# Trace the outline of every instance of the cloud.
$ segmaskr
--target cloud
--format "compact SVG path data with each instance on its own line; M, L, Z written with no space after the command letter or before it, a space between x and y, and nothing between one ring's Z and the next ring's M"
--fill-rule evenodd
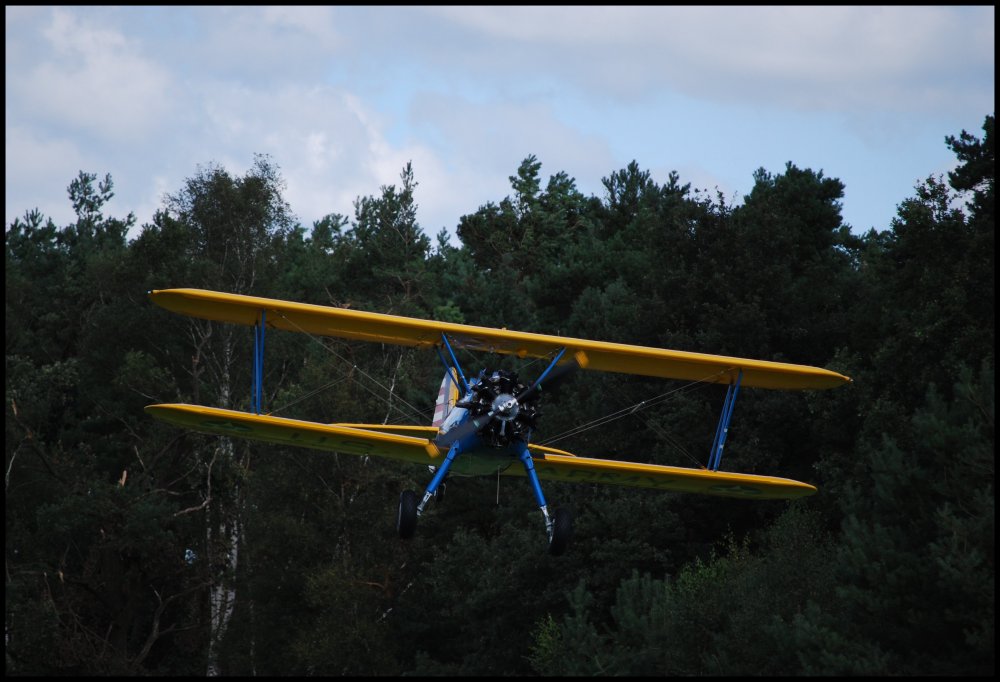
M539 175L544 186L550 175L560 171L580 180L577 187L586 193L597 192L600 177L613 170L614 156L603 137L581 131L544 103L484 99L479 101L457 95L424 92L414 97L409 115L411 128L420 133L421 138L441 141L434 151L448 163L440 165L442 191L434 196L435 205L448 207L454 217L447 227L452 230L461 215L472 212L489 201L498 201L511 193L509 179L528 155L534 154L543 165ZM415 165L418 181L423 169Z
M780 173L785 160L813 163L845 178L855 165L885 169L864 188L883 195L891 172L910 180L939 165L945 135L980 128L982 115L993 109L993 7L935 7L466 7L422 7L7 8L7 219L30 206L66 205L65 188L79 170L114 176L118 203L148 222L166 192L177 192L201 163L217 162L235 175L249 170L255 153L269 153L287 181L286 199L306 226L330 211L353 216L353 201L398 181L403 164L413 161L419 222L432 235L444 226L453 231L460 216L512 192L508 178L529 153L542 161L542 180L561 170L575 178L582 193L602 195L600 179L634 159L661 182L675 168L692 186L744 192L757 165ZM892 206L903 198L893 191L882 201Z
M67 220L74 215L65 190L83 166L83 156L77 145L69 139L42 135L24 127L7 125L5 151L7 198L6 219L9 223L13 218L23 216L24 212L37 208L46 216ZM12 186L17 188L15 205L11 205L12 195L10 190Z
M322 80L329 56L344 46L346 39L336 25L334 8L326 7L198 7L193 10L198 19L198 27L191 32L198 38L187 45L197 56L192 77L198 79L205 77L216 79L225 78L254 83L311 82Z
M691 96L722 101L743 100L810 111L842 112L862 108L893 112L953 110L957 103L978 102L984 111L992 107L992 93L983 93L960 75L967 71L994 73L994 7L780 7L575 7L571 10L549 7L440 7L426 11L480 34L479 48L486 54L509 40L516 46L509 58L519 76L549 72L554 80L568 79L596 97L610 92L637 99L663 88L674 88ZM951 74L951 78L938 78L939 89L924 86L928 75ZM472 54L467 61L475 64L479 56Z
M216 161L235 174L245 172L252 162L252 153L267 153L280 168L287 184L286 199L307 226L327 213L339 213L353 217L353 202L360 195L373 194L382 184L396 184L403 165L413 157L425 158L430 155L418 145L395 147L387 142L383 131L392 120L371 110L357 96L346 90L329 86L306 86L291 84L274 89L253 88L220 81L207 86L198 96L203 114L194 119L201 122L188 134L200 144L203 161Z
M134 140L155 130L171 109L171 91L174 87L168 72L142 55L139 48L118 31L91 23L68 11L54 9L41 34L48 47L41 59L24 51L17 53L23 59L18 68L7 68L8 91L16 95L16 106L8 109L8 115L18 120L35 122L42 120L102 138L128 138Z
M453 233L460 217L490 200L498 200L510 192L508 178L527 154L535 153L547 168L597 178L608 170L613 159L606 143L594 135L581 134L544 106L493 101L477 102L459 96L424 93L414 97L410 108L400 113L378 111L355 92L336 87L290 84L275 88L254 88L221 80L206 85L196 98L203 110L191 117L191 127L177 132L176 138L188 140L188 157L199 153L201 162L216 161L234 173L244 173L252 161L251 152L269 154L280 168L287 184L285 198L306 225L332 211L353 217L353 202L358 196L377 195L383 185L400 185L400 173L406 163L412 162L417 184L418 221L432 236L444 227ZM394 142L389 139L388 131L396 126L410 131Z

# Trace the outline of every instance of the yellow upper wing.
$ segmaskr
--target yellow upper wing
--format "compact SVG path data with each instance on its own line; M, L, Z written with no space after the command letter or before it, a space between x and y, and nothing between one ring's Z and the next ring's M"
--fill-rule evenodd
M154 417L182 427L202 432L359 455L377 456L427 465L439 464L444 457L432 440L438 431L435 427L324 424L201 406L181 404L161 404L144 408ZM817 491L813 486L793 480L771 477L579 457L557 449L531 445L530 449L536 471L541 479L585 483L609 484L672 491L757 499L789 499L811 495ZM524 468L512 456L470 453L459 456L467 473L495 474L499 469L503 475L525 476Z
M193 317L249 325L256 324L264 310L267 327L336 337L420 347L431 347L441 343L442 334L446 334L452 346L526 357L546 357L563 348L567 349L567 357L582 352L587 369L667 378L728 384L734 382L738 372L743 371L742 386L778 389L819 389L836 387L851 380L845 376L829 370L809 366L738 358L506 330L390 315L195 289L170 289L149 292L153 302L169 310Z

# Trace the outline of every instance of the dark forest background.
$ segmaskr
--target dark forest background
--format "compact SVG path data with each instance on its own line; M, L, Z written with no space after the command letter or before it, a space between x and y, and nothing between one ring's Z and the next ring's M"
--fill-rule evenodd
M455 247L443 231L434 242L419 227L415 171L407 164L398 183L356 200L353 216L331 214L307 228L294 219L277 165L260 155L244 177L213 164L198 168L146 225L105 214L113 179L83 172L68 186L76 220L60 227L34 210L6 226L5 641L6 674L305 675L591 675L994 674L994 115L988 115L981 133L943 137L957 158L954 172L922 181L883 228L858 235L841 218L842 182L790 163L776 175L761 169L740 206L686 184L675 172L661 182L633 163L605 177L603 197L583 196L564 172L543 179L532 155L511 176L511 193L460 218ZM799 502L751 501L553 482L544 486L551 505L575 510L575 542L563 557L548 557L543 524L525 480L455 479L422 518L415 539L401 542L393 530L399 491L425 487L429 472L395 462L197 435L152 420L142 409L153 402L185 402L247 410L250 405L252 330L175 316L149 303L147 290L192 287L521 330L827 367L852 377L853 384L829 391L740 391L722 469L806 480L820 492ZM429 423L442 368L434 352L273 332L267 338L266 408L279 415L319 421ZM724 389L581 371L545 408L536 441L546 442L583 423L668 393L645 409L553 443L578 454L684 466L705 464ZM509 359L462 354L467 369L510 363Z

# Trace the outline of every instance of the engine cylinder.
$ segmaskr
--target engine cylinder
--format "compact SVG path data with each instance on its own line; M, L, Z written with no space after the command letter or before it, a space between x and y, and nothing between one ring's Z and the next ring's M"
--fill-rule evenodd
M474 418L494 411L494 416L479 432L483 442L493 447L501 448L519 440L527 441L539 415L537 404L538 392L523 402L518 402L515 397L524 393L527 387L519 381L515 373L502 370L497 370L485 375L471 389L472 394L466 405Z

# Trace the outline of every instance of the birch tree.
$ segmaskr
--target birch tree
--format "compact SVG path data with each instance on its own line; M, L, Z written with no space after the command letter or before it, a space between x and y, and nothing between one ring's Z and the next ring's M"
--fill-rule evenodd
M195 286L233 293L267 295L270 284L277 279L277 253L294 226L290 208L281 196L284 185L278 170L266 157L257 155L252 168L242 177L235 177L217 164L200 168L179 193L167 197L167 214L189 231L188 260L193 264L196 281L173 283L169 286ZM245 497L242 484L249 465L251 445L224 437L209 440L201 457L201 470L204 477L203 501L198 511L205 516L205 558L209 567L207 675L220 675L219 653L236 603L236 573L239 563ZM198 400L218 407L238 409L247 405L250 386L250 334L243 328L193 319L186 321L192 354L188 369L193 391Z

